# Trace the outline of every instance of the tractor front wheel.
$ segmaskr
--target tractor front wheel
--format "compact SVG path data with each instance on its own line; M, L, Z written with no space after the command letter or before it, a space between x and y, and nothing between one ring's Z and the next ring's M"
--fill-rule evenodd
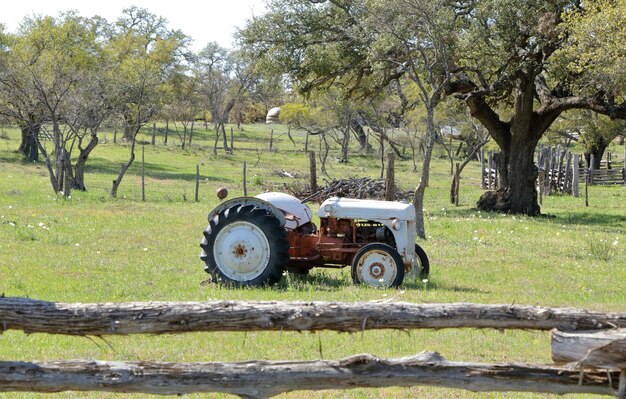
M355 284L366 284L375 287L386 288L393 287L397 287L402 283L404 276L404 267L402 258L394 248L386 244L374 243L363 247L355 254L352 264L352 279Z

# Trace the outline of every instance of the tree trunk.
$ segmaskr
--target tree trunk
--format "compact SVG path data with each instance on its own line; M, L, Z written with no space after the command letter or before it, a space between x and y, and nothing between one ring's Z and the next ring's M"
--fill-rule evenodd
M132 140L132 128L131 130L130 122L127 121L124 126L124 130L123 139L128 141Z
M215 123L214 129L215 127L215 140L213 148L213 154L216 155L217 155L217 146L219 141L220 131L219 125L217 122L213 122Z
M349 128L347 128L343 130L342 149L342 162L347 163L348 161L348 148L349 144L350 134Z
M169 132L169 121L170 120L166 119L166 124L164 140L164 144L167 145Z
M413 203L415 207L416 217L416 227L418 238L426 239L424 220L423 203L425 190L429 183L429 171L433 148L435 144L437 134L434 121L434 117L435 105L431 104L426 105L427 111L427 142L426 144L420 180L414 194Z
M183 136L181 142L181 149L185 150L185 146L187 138L187 126L186 122L184 123L183 124Z
M534 152L537 141L524 135L514 135L511 140L509 148L502 148L497 163L499 175L499 187L497 191L489 191L483 194L477 204L478 209L486 211L511 212L517 214L524 214L530 216L536 216L540 214L540 207L538 203L538 196L536 186L536 180L538 176L538 169L534 162Z
M193 135L195 122L192 119L189 135L189 140L188 142L190 148L192 144L192 137Z
M21 129L22 137L21 143L19 149L19 151L23 153L27 160L32 162L36 162L40 159L38 158L39 152L37 142L37 137L39 133L40 129L40 124L30 124L30 123Z
M140 126L138 126L131 139L132 141L129 160L123 164L118 175L117 179L113 180L112 185L111 193L111 197L116 198L118 189L126 172L131 165L134 161L135 157L135 153L136 137L139 131Z
M78 190L82 191L86 191L86 188L84 180L84 176L85 168L88 157L92 151L98 144L98 137L96 133L92 133L90 141L87 146L88 147L83 148L79 147L80 152L78 158L74 167L74 171L73 182L72 187Z
M57 194L62 191L64 186L65 173L65 150L61 143L62 139L62 136L60 128L59 123L56 119L53 119L53 139L55 151L54 153L55 167L56 184L52 185L58 189Z
M361 123L355 118L351 123L351 127L355 134L359 143L360 149L362 153L367 154L371 153L372 149L371 145L368 143L367 136L363 127Z
M595 141L591 148L583 154L584 155L588 165L593 154L594 164L592 165L594 170L600 169L602 159L605 151L609 144L603 137L599 137L598 141Z
M227 134L226 133L225 128L225 124L223 123L221 123L221 127L220 128L223 139L223 148L226 154L228 154L230 151L228 144Z

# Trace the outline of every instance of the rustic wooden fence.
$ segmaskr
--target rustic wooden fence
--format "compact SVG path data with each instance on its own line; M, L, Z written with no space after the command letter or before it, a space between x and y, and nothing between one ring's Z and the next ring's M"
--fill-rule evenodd
M592 154L588 164L581 155L569 152L566 148L556 147L545 147L541 146L538 150L536 163L539 169L537 184L540 202L543 196L558 193L571 195L576 197L580 195L580 183L595 185L626 185L626 147L624 147L624 157L623 162L616 162L613 158L613 153L606 152L606 160L601 162L604 168L593 169L594 161ZM490 150L486 155L484 151L479 156L481 164L481 189L498 189L498 173L495 160L497 154Z
M552 355L556 365L536 365L507 363L489 364L448 361L437 353L429 352L398 359L382 359L367 353L337 360L291 361L254 361L231 363L186 363L95 361L50 361L46 362L0 361L0 392L19 391L25 392L96 391L177 394L200 392L223 392L250 398L266 398L288 391L424 385L480 391L519 391L563 394L580 393L626 397L626 313L593 312L579 309L510 305L381 303L279 302L240 302L234 301L67 304L20 298L0 298L0 330L21 330L27 333L46 333L85 336L176 333L206 331L310 331L331 330L343 332L356 332L375 329L476 328L552 330Z

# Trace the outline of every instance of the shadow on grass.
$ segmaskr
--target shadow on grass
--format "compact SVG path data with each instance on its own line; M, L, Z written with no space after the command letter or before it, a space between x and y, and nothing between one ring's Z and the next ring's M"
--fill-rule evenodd
M557 215L553 219L563 224L582 225L588 225L611 226L617 227L626 225L626 215L619 215L615 214L586 212L576 213L567 212Z
M313 291L337 291L353 284L340 276L333 276L323 271L310 274L305 274L289 273L277 284L272 288L277 291Z
M335 277L326 273L322 272L321 273L309 274L305 275L301 274L288 274L284 277L274 286L262 288L258 287L251 287L237 288L224 284L213 283L210 278L201 283L202 286L210 286L228 289L240 289L249 290L268 289L277 292L300 291L298 292L319 291L334 292L354 285L352 282L340 277ZM456 285L448 286L448 285L430 281L426 283L419 281L405 281L398 289L405 290L432 290L476 294L489 294L492 292L469 287L464 287Z
M159 164L147 162L145 164L146 176L150 178L162 180L182 180L192 182L196 180L196 174L192 171L196 168L190 166L190 173L170 173L167 168ZM121 166L121 161L119 164L100 158L94 158L87 163L86 170L88 173L107 174L115 176L119 173ZM203 181L210 180L208 181L230 182L233 180L218 176L209 176L200 174L200 179ZM136 161L135 161L131 168L141 168L141 163Z
M576 225L595 225L602 226L619 227L626 224L626 215L618 215L618 214L590 212L583 209L579 212L560 212L557 214L543 214L533 218L528 218L539 222L556 223ZM475 208L447 208L445 214L441 213L435 213L438 217L451 219L460 218L476 218L479 214L483 218L490 217L493 219L503 216L515 216L512 214L506 214L494 212L479 211Z
M37 162L30 161L26 159L20 151L16 150L0 150L0 162L7 163L22 165L30 165L37 164ZM40 158L39 164L45 165Z
M454 292L464 293L481 294L490 294L491 292L475 288L458 286L459 285L451 285L451 286L434 281L429 281L426 283L419 281L405 281L401 287L401 288L407 290L432 290Z

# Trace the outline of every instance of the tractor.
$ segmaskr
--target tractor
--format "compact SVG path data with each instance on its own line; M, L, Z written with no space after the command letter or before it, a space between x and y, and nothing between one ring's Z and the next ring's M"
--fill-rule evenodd
M205 264L205 271L211 275L213 281L236 286L258 286L276 284L286 272L306 275L313 267L340 268L350 266L353 283L385 288L400 286L408 273L417 276L424 281L428 279L429 269L429 260L423 249L416 244L415 207L409 203L332 197L324 201L319 208L319 227L312 221L313 211L298 199L288 194L276 192L267 192L254 197L240 197L222 202L209 213L207 226L201 244L201 258Z

